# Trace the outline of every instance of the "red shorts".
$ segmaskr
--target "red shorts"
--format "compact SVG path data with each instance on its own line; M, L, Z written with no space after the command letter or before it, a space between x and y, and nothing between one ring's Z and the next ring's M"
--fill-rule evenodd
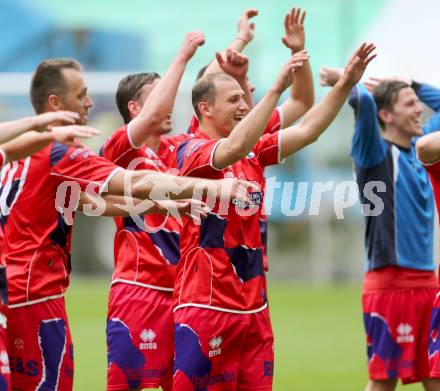
M139 286L122 283L112 285L110 292L107 325L107 345L108 355L107 390L125 390L130 389L157 388L161 385L164 390L170 390L172 385L173 345L173 331L172 292L166 292Z
M268 309L252 314L237 314L195 307L186 307L175 311L175 354L173 391L216 390L272 390L274 354L273 349L273 336Z
M0 303L0 391L11 391L11 381L9 361L7 350L7 342L6 317L7 309L4 304Z
M12 379L12 388L20 390L44 390L71 391L73 383L73 348L70 331L65 308L64 298L47 300L41 303L16 308L8 309L8 327L7 332L8 348Z
M363 301L364 323L367 339L368 366L370 379L379 380L400 378L403 384L420 381L429 377L428 349L429 329L432 307L437 288L416 288L363 294Z

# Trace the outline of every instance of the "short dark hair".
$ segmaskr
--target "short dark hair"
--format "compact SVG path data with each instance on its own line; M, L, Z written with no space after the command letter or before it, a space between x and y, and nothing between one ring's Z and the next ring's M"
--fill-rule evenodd
M196 77L196 81L197 81L203 77L206 70L210 64L211 63L208 63L199 70Z
M116 94L116 103L119 111L123 119L126 124L130 122L130 113L128 109L128 101L136 101L140 96L141 92L141 88L146 84L152 84L156 79L161 78L159 74L155 72L142 72L144 73L131 74L123 78L119 83L118 88Z
M49 95L54 94L62 97L66 92L66 82L61 70L66 69L73 69L78 71L82 71L82 65L77 61L70 58L56 58L54 59L48 59L39 64L34 73L32 78L30 90L30 97L32 105L36 113L39 114L44 111L45 104Z
M378 120L381 127L383 129L385 128L385 124L379 116L379 112L382 108L388 111L392 111L393 107L397 100L400 91L405 88L410 88L410 85L402 81L392 80L380 82L374 89L373 92L373 96L377 107L378 113Z
M192 92L192 103L194 111L196 115L199 120L201 119L201 114L198 105L201 102L206 102L210 104L214 104L216 94L215 81L220 80L227 81L232 80L236 80L229 75L222 73L217 73L205 76L198 80L193 87Z

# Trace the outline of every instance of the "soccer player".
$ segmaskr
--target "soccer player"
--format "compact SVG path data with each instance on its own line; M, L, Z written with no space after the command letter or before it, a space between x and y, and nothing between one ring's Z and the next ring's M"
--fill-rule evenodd
M368 357L369 381L366 390L394 390L399 377L403 383L422 381L426 390L438 390L440 386L438 380L430 379L427 353L431 307L439 285L434 275L433 249L433 217L434 209L432 191L427 174L416 157L414 138L437 129L439 124L438 113L422 130L420 118L423 108L420 100L439 112L440 108L440 91L425 84L395 80L385 80L376 85L371 94L361 82L351 92L350 103L355 112L355 131L352 142L351 156L354 161L356 174L363 204L372 205L365 196L368 186L383 204L383 211L375 213L371 207L366 216L366 231L365 235L366 269L362 298ZM323 85L333 85L340 78L340 70L331 68L321 68L321 81Z
M108 361L107 390L123 390L161 387L165 390L171 390L174 359L172 297L175 267L180 257L179 241L180 227L174 217L157 214L148 214L135 220L131 217L115 218L117 229L114 240L114 252L115 270L112 277L108 309L107 329ZM163 78L156 73L142 73L130 75L120 81L116 95L116 101L125 125L116 131L107 139L100 152L101 156L124 168L129 168L134 162L139 161L132 169L148 169L164 172L173 167L169 139L163 136L171 131L170 115L180 81L187 64L204 40L202 32L192 32L187 35L178 54ZM184 135L172 138L177 142L179 138L188 136Z
M197 178L187 178L187 182L173 176L146 170L132 171L125 170L96 155L87 147L73 148L53 141L40 151L25 159L10 163L2 172L2 191L0 199L2 225L5 231L4 257L7 267L9 306L8 316L9 320L8 341L13 389L50 389L71 390L73 377L73 347L64 304L64 294L69 282L69 274L71 269L70 254L71 226L63 219L62 208L73 197L75 187L97 194L104 192L115 195L123 195L127 192L140 199L191 198L195 189L202 185L209 192L219 193L225 184L231 186L231 192L223 197L235 197L246 200L245 189L249 184L241 182L202 181ZM78 61L69 59L49 59L40 64L33 75L31 86L31 101L37 114L62 110L75 111L78 115L77 124L86 124L88 111L92 106Z
M258 220L263 198L262 192L254 192L252 196L253 204L250 209L239 203L216 205L199 227L190 221L184 224L181 234L181 258L178 264L174 294L175 328L175 354L173 390L215 389L232 390L242 389L271 390L273 371L273 339L266 299L262 254L262 246ZM320 104L310 110L299 124L260 138L281 94L292 82L292 69L299 66L292 59L284 66L274 85L253 110L248 113L248 106L244 99L244 92L236 80L225 74L213 74L200 79L193 88L192 96L193 106L200 124L195 136L180 145L177 154L181 175L196 175L208 178L236 177L263 183L263 167L281 162L284 158L315 141L330 124L338 113L353 86L358 82L373 56L374 45L363 44L352 57L341 79Z
M17 120L0 123L0 167L11 161L29 156L40 148L43 139L48 138L62 142L74 143L75 137L90 137L97 133L94 129L78 126L53 126L62 123L75 123L76 113L60 111L56 113L48 113L31 117L28 117ZM3 260L3 231L0 226L0 389L6 391L11 390L11 385L9 361L7 350L7 338L6 334L7 320L7 293L6 270ZM36 131L45 132L44 135L34 132L24 137L23 132ZM46 130L52 130L47 133ZM18 139L11 142L12 139Z
M291 125L307 112L313 105L315 99L314 95L313 78L309 60L304 60L304 66L297 69L294 82L291 87L290 96L274 110L265 128L265 133L273 133ZM254 38L255 23L251 23L251 19L258 15L258 9L248 9L241 15L237 27L237 36L229 45L226 50L209 64L199 71L198 79L205 75L224 72L236 78L237 76L234 72L234 68L227 67L221 58L231 56L231 51L242 52ZM283 44L290 50L292 55L301 55L305 48L305 33L304 24L306 12L295 7L285 15L284 24L284 35L282 39ZM268 233L267 218L263 209L260 218L260 227L263 243L263 257L265 270L268 271L267 248ZM194 114L189 127L189 132L194 133L198 126L198 119ZM255 92L255 86L249 82L250 92ZM245 100L251 108L253 104L252 99Z

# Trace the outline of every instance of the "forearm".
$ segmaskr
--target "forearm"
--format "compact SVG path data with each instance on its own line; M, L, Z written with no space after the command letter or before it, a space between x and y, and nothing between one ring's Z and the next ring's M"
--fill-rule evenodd
M33 117L27 117L16 120L5 122L0 123L0 144L8 141L22 134L23 133L32 129L34 125Z
M351 87L338 82L321 102L311 109L305 116L299 125L287 128L281 132L281 157L284 158L304 147L314 142L329 126L338 114L349 94Z
M437 112L440 111L440 89L437 88L428 84L412 81L411 86L415 91L421 101L433 110Z
M287 101L282 103L281 107L283 115L283 128L291 125L303 115L311 108L313 107L315 97L312 72L310 62L306 61L303 66L299 68L296 72L294 83L292 85L291 90L291 94Z
M241 80L237 80L237 81L244 92L245 96L244 95L244 99L249 108L249 110L252 110L254 107L254 101L252 93L250 89L249 84L246 79L239 79Z
M240 52L242 52L246 46L247 46L248 42L241 38L237 37L221 52L222 57L223 55L224 57L227 49L231 49ZM207 67L203 75L204 76L211 74L219 73L223 73L223 71L219 65L219 64L216 58L214 56L214 58L211 62Z
M50 132L42 132L42 133L31 131L26 134L21 135L12 140L5 143L1 145L1 147L5 153L6 157L6 162L18 160L22 159L35 153L42 149L48 145L54 140Z
M174 60L164 76L160 80L157 85L152 91L145 102L141 111L137 117L132 121L131 128L131 137L136 145L142 145L152 132L158 129L160 125L167 117L172 110L180 82L186 67L187 62L182 56L178 56Z
M440 132L438 131L424 136L419 139L416 144L416 149L418 158L424 163L432 163L437 162L440 158Z

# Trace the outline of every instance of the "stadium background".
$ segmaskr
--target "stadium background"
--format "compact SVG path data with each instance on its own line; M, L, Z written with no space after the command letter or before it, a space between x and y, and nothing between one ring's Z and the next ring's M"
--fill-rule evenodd
M251 58L250 78L257 86L256 96L261 98L289 54L281 43L284 13L294 4L284 0L271 1L225 0L217 3L199 0L164 0L156 2L145 0L119 1L115 0L61 1L0 0L0 119L5 120L33 113L27 97L31 70L43 59L49 57L75 57L84 64L90 93L95 102L89 122L102 131L102 137L89 143L94 150L98 149L104 138L122 124L113 101L118 80L128 72L165 70L180 46L186 32L197 29L206 32L206 42L189 64L174 108L173 119L176 133L186 129L191 113L190 92L197 70L211 60L215 51L223 49L234 37L236 22L244 8L254 7L259 9L255 39L245 52ZM345 219L337 220L333 207L333 192L327 192L322 200L319 216L308 216L310 192L306 198L306 211L296 216L285 217L280 210L295 206L295 199L281 201L281 193L276 193L269 226L270 286L271 309L276 337L276 362L275 390L348 390L361 389L366 380L366 371L360 309L360 287L363 269L363 223L358 204L345 211ZM318 101L327 92L317 85L320 65L343 66L353 49L364 39L377 43L379 56L367 73L371 75L404 75L440 86L440 75L435 66L440 55L431 49L430 35L437 30L436 19L440 5L436 0L362 0L298 0L294 5L306 8L306 46L310 53ZM105 380L105 310L109 276L113 262L112 249L113 223L111 219L78 216L73 245L73 284L68 300L76 352L76 390L101 390ZM268 176L276 176L278 181L340 181L353 179L349 151L353 122L353 112L346 106L335 122L317 143L290 159L282 166L268 170ZM418 386L408 386L407 390L416 390Z

